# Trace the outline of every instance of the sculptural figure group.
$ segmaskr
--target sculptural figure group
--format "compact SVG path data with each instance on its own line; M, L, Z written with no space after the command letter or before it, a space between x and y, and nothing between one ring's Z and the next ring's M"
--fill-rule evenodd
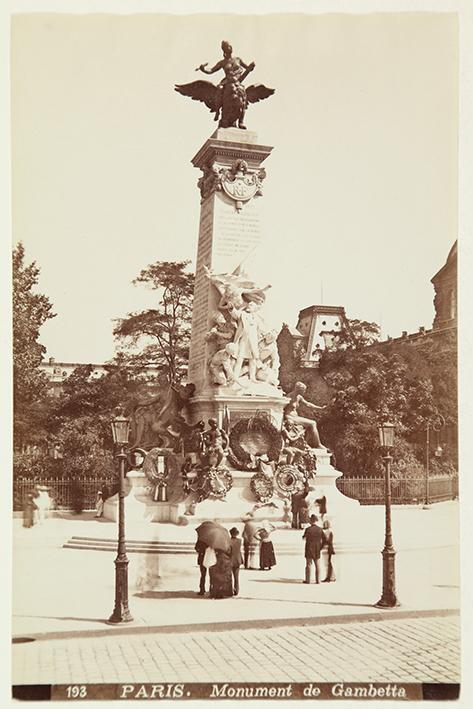
M276 342L276 332L266 326L260 312L261 307L265 301L266 293L270 286L260 288L238 268L232 274L215 274L206 268L207 277L219 293L218 309L211 317L211 327L206 336L206 340L215 350L208 360L209 377L212 384L220 386L229 386L240 390L251 389L251 385L260 382L264 382L277 389L278 382L279 359Z
M260 84L256 84L246 87L242 83L255 67L254 61L248 64L238 57L234 57L232 46L226 41L222 41L221 46L224 57L209 69L207 63L202 64L195 70L210 75L222 70L225 75L218 85L202 80L175 86L175 90L183 95L202 102L214 113L214 119L221 128L235 127L246 129L244 122L246 111L249 103L255 103L272 95L275 91Z

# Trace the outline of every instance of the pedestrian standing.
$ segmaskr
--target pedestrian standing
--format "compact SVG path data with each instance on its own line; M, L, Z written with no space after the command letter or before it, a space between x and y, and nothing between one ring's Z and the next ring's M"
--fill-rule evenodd
M324 520L323 524L324 544L324 553L326 564L326 576L323 582L331 582L336 580L336 578L332 558L335 553L333 543L333 532L331 528L331 524L329 520Z
M48 488L42 485L36 485L35 488L36 493L35 496L35 504L37 508L37 521L40 525L44 523L46 516L49 511L51 507L52 502L48 492Z
M259 540L254 537L258 529L258 525L254 518L253 512L249 512L243 519L244 523L244 528L242 533L244 553L244 565L245 569L252 568L256 568L256 558L258 551L258 544Z
M103 494L101 490L99 490L96 495L96 499L95 503L96 511L95 517L98 518L102 517L103 513L104 505Z
M233 595L238 595L239 591L239 573L240 567L243 562L241 551L241 544L242 540L238 538L239 531L235 526L230 530L231 540L231 560L232 564L233 586Z
M303 539L305 539L305 555L306 563L304 583L309 584L311 577L311 569L312 563L314 563L315 569L315 583L318 584L320 579L319 563L321 550L324 545L325 539L323 531L317 524L318 519L317 519L316 515L310 515L310 526L306 528L303 535Z
M291 503L292 521L291 526L295 529L301 529L300 515L300 511L301 505L303 499L303 495L302 491L298 490L291 495Z
M204 564L204 558L207 546L204 542L198 539L195 545L195 550L197 553L197 563L200 569L200 577L199 588L198 595L205 595L205 588L207 572L207 568Z
M260 553L259 557L260 567L261 570L271 570L272 566L276 566L276 560L273 543L270 538L270 533L276 528L265 520L261 529L258 530L255 536L260 542Z
M23 526L26 528L30 528L34 526L35 522L35 515L38 509L35 503L35 496L34 492L29 492L26 496L24 501L23 514Z

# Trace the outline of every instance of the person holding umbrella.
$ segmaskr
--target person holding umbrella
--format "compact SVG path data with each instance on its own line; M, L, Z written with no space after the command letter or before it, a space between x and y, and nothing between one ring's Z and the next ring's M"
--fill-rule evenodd
M230 535L227 529L215 522L209 521L205 521L196 529L198 536L198 544L204 545L214 551L216 556L216 563L209 567L210 587L210 597L215 598L233 597L233 589L232 568ZM204 553L203 566L207 563L205 557L208 549Z

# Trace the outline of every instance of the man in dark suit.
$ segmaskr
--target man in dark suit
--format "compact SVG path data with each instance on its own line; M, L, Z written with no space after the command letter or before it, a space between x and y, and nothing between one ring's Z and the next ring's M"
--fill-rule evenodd
M206 581L207 569L203 564L205 553L207 546L204 542L198 539L195 545L195 550L197 553L197 563L200 568L200 579L199 590L198 595L205 595L205 585Z
M231 545L231 558L233 581L233 595L238 595L239 591L239 570L240 566L243 562L241 551L241 539L237 538L239 533L237 528L233 527L230 531L231 539L230 543Z
M313 562L315 566L315 583L319 584L319 565L320 553L325 541L323 531L317 524L317 519L316 515L311 515L310 520L310 526L306 528L303 535L303 539L305 539L305 555L306 563L304 583L310 584L311 568Z

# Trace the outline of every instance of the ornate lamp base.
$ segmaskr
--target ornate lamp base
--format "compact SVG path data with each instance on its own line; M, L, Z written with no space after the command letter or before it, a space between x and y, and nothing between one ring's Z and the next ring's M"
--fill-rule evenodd
M375 605L375 607L384 609L397 607L401 606L395 594L393 593L391 594L384 594L381 598Z
M381 599L374 606L382 609L398 607L400 604L397 599L395 588L395 560L396 552L390 543L389 546L385 546L382 552L383 564L383 587Z
M106 623L113 624L124 623L133 621L131 614L127 605L120 604L118 607L116 606L112 614Z
M128 606L128 561L126 554L123 556L119 555L115 560L115 600L113 613L108 620L108 623L116 624L134 621Z

